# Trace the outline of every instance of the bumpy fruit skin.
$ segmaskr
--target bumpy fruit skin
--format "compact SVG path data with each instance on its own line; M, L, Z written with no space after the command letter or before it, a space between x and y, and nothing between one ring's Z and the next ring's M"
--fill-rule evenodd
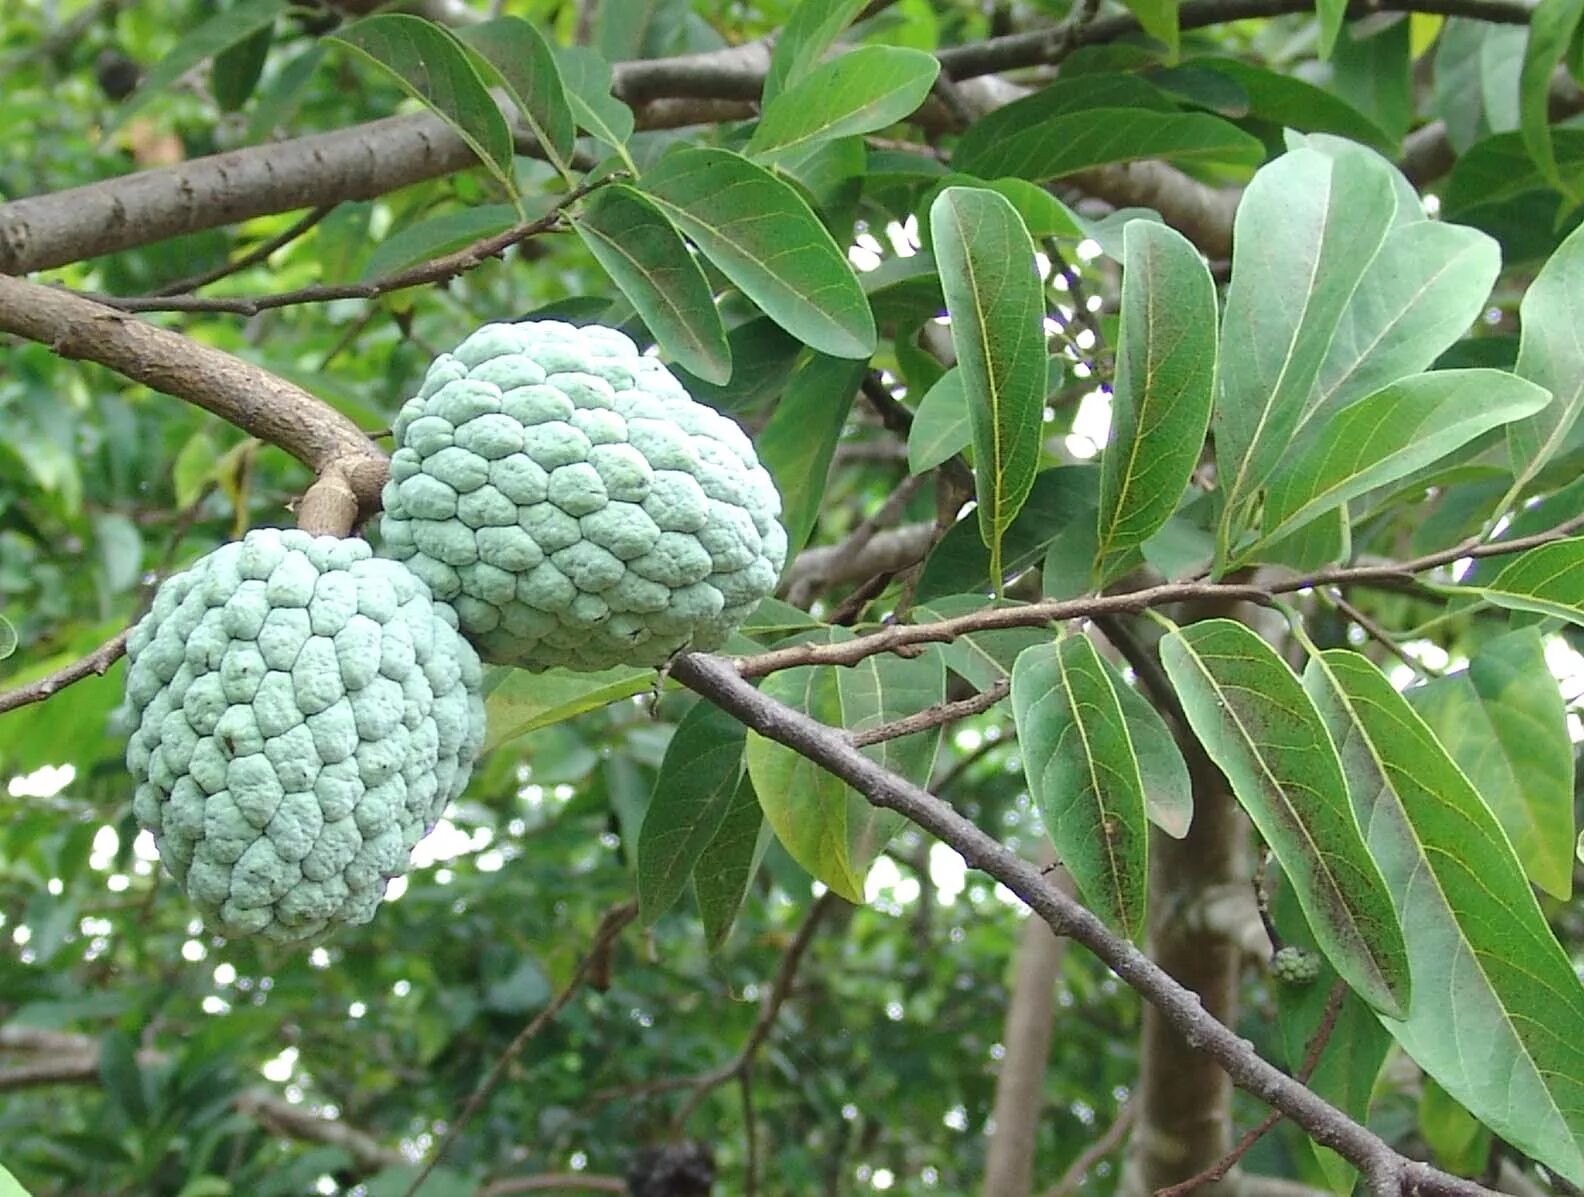
M1288 946L1277 951L1270 964L1270 971L1277 980L1285 984L1295 986L1305 986L1313 983L1320 974L1321 964L1319 956L1298 947Z
M745 434L726 417L694 401L658 360L640 355L631 340L616 330L543 321L486 325L432 364L418 395L405 404L393 425L397 444L384 497L383 552L405 562L457 611L460 625L486 660L538 670L558 666L592 671L618 665L659 666L681 648L717 648L775 586L787 549L779 494Z
M406 871L410 851L464 787L485 735L479 659L455 628L455 616L404 566L374 557L365 541L262 528L205 556L161 585L151 608L128 640L127 700L133 729L126 759L136 781L133 814L155 837L163 862L217 932L292 942L311 938L338 924L362 924L372 917L390 878Z

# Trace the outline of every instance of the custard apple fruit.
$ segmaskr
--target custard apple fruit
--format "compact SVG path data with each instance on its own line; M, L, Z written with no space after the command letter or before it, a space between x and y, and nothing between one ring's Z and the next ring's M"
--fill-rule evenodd
M788 551L779 494L745 434L730 419L692 400L665 367L616 330L539 321L485 326L433 363L418 394L404 405L393 426L397 445L383 497L383 552L404 562L457 611L461 628L488 661L537 669L560 666L592 671L618 665L659 666L678 650L717 648L774 587Z
M126 760L135 779L134 815L154 836L164 864L217 932L289 941L308 939L336 925L368 922L383 896L387 880L405 871L411 849L464 787L485 735L478 655L456 631L454 613L434 601L422 580L398 563L374 558L365 541L260 528L204 557L160 586L151 609L129 635L126 692L132 731Z
M1280 983L1294 986L1305 986L1313 983L1320 976L1321 962L1317 954L1292 946L1280 948L1274 955L1270 965L1270 971Z

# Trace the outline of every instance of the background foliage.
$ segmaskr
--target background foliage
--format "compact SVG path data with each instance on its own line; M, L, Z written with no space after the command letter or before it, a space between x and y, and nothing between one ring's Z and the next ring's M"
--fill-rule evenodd
M270 214L59 266L46 280L119 298L189 292L228 301L151 318L297 382L378 436L434 356L486 321L535 315L616 325L657 344L698 396L742 421L783 489L793 546L811 550L728 652L850 639L893 611L937 619L1155 580L1409 560L1488 536L1541 533L1579 514L1580 261L1577 4L1444 15L1433 2L1344 24L1345 5L1097 4L567 3L437 4L355 20L361 7L118 3L14 5L0 23L0 202L428 108L463 136L483 165L363 198ZM499 1193L543 1173L621 1176L638 1150L682 1134L711 1146L724 1191L923 1193L978 1190L995 1143L996 1088L1025 916L1011 894L790 750L639 670L586 678L491 673L491 753L372 925L301 954L206 935L131 822L117 669L0 720L0 1015L0 1155L34 1194L401 1193L517 1033L572 977L605 911L636 896L643 917L513 1066L422 1192ZM1565 540L1509 564L1506 557L1287 595L1307 636L1221 599L1165 634L1145 620L1106 614L1098 641L1009 627L840 670L799 665L765 677L762 691L859 733L951 698L970 700L962 719L867 750L1030 859L1053 837L1089 908L1132 937L1197 920L1214 878L1169 853L1216 774L1167 730L1192 728L1272 850L1238 857L1236 915L1212 935L1237 942L1228 1015L1264 1056L1298 1071L1338 973L1398 1027L1424 1076L1356 995L1340 1006L1311 1084L1405 1153L1508 1187L1582 1184L1581 1129L1573 790L1584 550ZM156 578L252 526L285 522L311 476L274 446L106 370L11 339L0 378L0 634L0 680L18 686L89 654L141 609ZM1031 1165L1044 1190L1120 1115L1152 1050L1137 996L1084 951L1063 956ZM1348 1190L1351 1170L1283 1124L1242 1160L1247 1174ZM1482 1038L1509 1023L1550 1023L1561 1042L1511 1048L1531 1069L1519 1097L1483 1090ZM542 217L551 230L469 260L441 285L388 288L377 281ZM677 78L629 72L610 94L610 64L738 51L775 32L775 52L745 69L684 57ZM1309 988L1272 980L1261 912L1280 942L1324 948L1331 963ZM1444 1042L1466 979L1435 972L1444 953L1474 960L1483 1005L1472 1041ZM1400 799L1409 828L1395 839L1358 809L1371 783ZM1420 853L1435 859L1443 903L1403 896ZM346 297L245 310L251 298L335 286ZM1122 1153L1091 1167L1086 1189L1118 1188ZM963 66L973 53L1007 54L1003 75ZM1240 1096L1224 1132L1264 1112ZM678 851L655 843L672 823L690 829ZM729 1072L748 1044L751 1089ZM572 187L598 186L555 221Z

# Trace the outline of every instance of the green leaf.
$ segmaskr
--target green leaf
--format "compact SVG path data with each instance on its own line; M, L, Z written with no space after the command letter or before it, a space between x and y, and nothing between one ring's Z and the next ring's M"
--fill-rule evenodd
M815 69L821 58L841 33L865 7L865 0L801 0L794 9L776 40L762 95L763 104L768 105L783 91L799 82Z
M641 919L649 927L680 897L701 855L717 834L737 792L742 773L746 729L741 721L703 700L685 714L673 734L661 764L639 836L637 850L637 885Z
M1431 1148L1437 1163L1443 1168L1460 1175L1477 1175L1484 1169L1490 1153L1491 1133L1430 1077L1426 1077L1422 1085L1418 1113L1418 1128Z
M510 195L517 194L511 171L515 147L508 123L458 40L441 26L418 17L399 13L382 13L360 19L325 36L344 45L391 74L404 89L427 106L464 140Z
M1125 76L1087 76L1061 82L979 119L964 133L952 161L956 169L985 179L1011 175L1041 183L1100 165L1150 158L1185 161L1206 160L1235 165L1257 165L1266 155L1260 141L1224 120L1204 113L1177 113L1164 95L1141 80Z
M731 378L732 360L726 334L706 276L676 229L642 194L626 186L613 185L597 191L570 221L584 243L625 294L666 353L691 372L719 386Z
M869 867L904 821L899 815L873 807L849 787L790 748L749 731L746 754L748 770L768 822L793 859L843 897L861 904ZM828 725L856 732L880 726L943 700L945 687L943 656L933 649L913 659L877 654L850 668L802 666L772 674L760 690ZM939 728L864 747L864 753L885 767L922 784L928 780L940 734ZM853 633L843 628L828 628L824 638L835 644L852 639Z
M272 21L257 29L254 33L217 54L211 66L211 86L221 111L235 112L243 106L256 87L273 41L274 26Z
M707 381L678 365L673 371L694 399L725 412L749 410L779 396L792 373L804 347L767 317L756 317L733 327L727 335L732 372L727 383L719 385Z
M141 1127L147 1119L149 1112L143 1073L136 1057L136 1046L127 1034L117 1029L105 1033L100 1039L100 1076L107 1094L128 1124L133 1127Z
M1290 152L1258 172L1241 199L1234 225L1234 271L1221 332L1219 394L1213 418L1220 486L1227 492L1220 539L1223 550L1242 525L1257 490L1285 454L1348 303L1394 222L1397 203L1389 166L1362 150L1334 157L1306 148Z
M1524 144L1544 179L1576 203L1578 195L1559 169L1552 141L1549 106L1552 76L1566 54L1584 13L1584 0L1540 0L1531 13L1528 24L1529 32L1519 76L1520 133Z
M1433 735L1377 668L1356 653L1333 649L1311 659L1304 683L1340 748L1351 799L1404 923L1415 997L1406 1019L1385 1024L1414 1060L1481 1121L1522 1151L1578 1184L1584 1177L1584 1046L1570 1029L1584 1024L1584 989L1550 931L1502 828Z
M1531 881L1564 901L1572 893L1574 758L1561 691L1546 659L1542 637L1536 628L1524 628L1490 640L1477 649L1466 672L1435 679L1406 693L1407 698L1500 821Z
M1377 487L1391 483L1446 456L1488 430L1535 413L1551 401L1548 391L1499 370L1474 369L1437 371L1404 378L1343 408L1276 469L1268 482L1261 539L1239 557L1247 561L1258 548L1286 537L1316 518Z
M1316 0L1316 9L1319 25L1319 35L1317 47L1318 56L1323 61L1331 57L1346 16L1347 6L1346 0Z
M1410 21L1405 14L1381 28L1361 24L1343 25L1332 50L1330 87L1338 94L1345 97L1392 138L1399 139L1407 132L1414 116Z
M934 468L967 448L972 442L973 432L969 416L968 400L960 370L953 365L932 385L919 402L908 435L907 449L910 474L916 475Z
M845 730L852 735L895 722L945 700L945 666L939 646L930 646L915 659L879 653L836 671ZM939 727L863 747L863 753L888 770L922 786L929 783L943 729ZM865 871L900 824L881 820L876 825L884 833L871 832L867 840L856 840L853 857ZM845 629L838 639L850 638Z
M783 501L782 521L787 533L789 556L804 547L821 509L829 467L865 368L863 363L816 353L791 379L778 402L770 420L755 439L759 458L775 479Z
M914 112L929 94L941 66L933 54L892 46L869 46L853 50L819 66L766 105L744 152L757 157L786 152L814 142L875 132L898 122Z
M1035 267L1033 245L1015 209L1005 197L989 190L954 187L943 190L931 207L930 227L974 436L977 510L982 538L990 551L990 573L998 594L1002 583L1002 537L1026 500L1038 469L1046 383L1043 285Z
M1145 34L1166 46L1167 60L1176 60L1179 49L1179 29L1178 0L1126 0L1126 7L1138 20Z
M576 144L576 122L550 45L532 23L519 17L503 17L457 28L457 36L493 69L554 166L565 175Z
M972 520L963 519L956 522L930 554L916 589L916 599L922 603L940 596L973 591L999 591L1001 581L1043 561L1055 541L1076 524L1093 534L1100 471L1092 465L1055 466L1038 473L1022 510L1004 535L1000 581L993 572L989 553ZM1079 579L1083 587L1088 585L1088 559Z
M645 192L736 286L784 329L817 350L840 358L867 358L875 348L876 332L868 301L843 253L796 190L773 174L730 151L695 146L669 155L644 175Z
M1124 232L1124 268L1112 409L1112 435L1101 462L1097 566L1119 550L1143 544L1165 523L1178 503L1199 460L1209 424L1216 369L1216 294L1209 270L1192 244L1167 226L1140 221L1129 224Z
M795 861L847 900L863 904L864 874L853 862L849 845L849 818L868 819L868 804L856 796L842 781L788 747L749 730L745 752L747 769L767 821ZM804 666L773 673L760 685L761 692L834 728L842 725L842 709L833 668Z
M1115 668L1102 659L1102 664L1109 674L1125 720L1143 787L1147 818L1173 839L1182 839L1190 829L1193 813L1193 797L1191 779L1185 762L1174 738L1154 706L1125 681Z
M609 63L593 50L580 46L555 46L554 52L567 99L577 125L593 137L622 152L634 130L634 117L631 108L612 94L613 72Z
M1367 1123L1374 1086L1393 1040L1373 1011L1353 992L1347 991L1332 1023L1322 1052L1306 1084L1309 1088L1361 1124ZM1311 1044L1325 1023L1336 973L1321 958L1320 974L1310 986L1273 985L1277 1015L1276 1022L1289 1072L1296 1075L1305 1061ZM1292 887L1279 876L1269 910L1278 932L1286 943L1318 953L1318 948L1306 924ZM1353 1192L1357 1171L1334 1151L1309 1141L1333 1192L1343 1196Z
M772 837L750 779L742 776L715 834L698 858L693 874L694 887L708 948L715 952L725 943L765 851Z
M28 1192L3 1165L0 1165L0 1197L31 1197Z
M303 89L316 71L325 54L325 46L316 42L280 68L259 94L248 122L244 141L250 144L266 139L290 122L303 101Z
M93 517L94 531L104 572L105 583L112 593L118 593L132 588L142 577L143 535L130 517L116 512L102 512Z
M0 662L14 654L18 645L19 640L14 627L4 616L0 614Z
M1249 114L1285 128L1338 134L1387 153L1394 149L1394 140L1372 121L1343 99L1298 77L1267 69L1237 58L1196 58L1190 64L1220 75L1238 85L1248 98Z
M1487 586L1476 588L1483 597L1505 608L1559 617L1584 627L1584 537L1573 537L1527 550L1505 566Z
M1392 228L1342 314L1313 389L1305 403L1300 425L1323 419L1356 400L1402 378L1426 370L1466 332L1483 309L1501 267L1500 249L1492 239L1473 229L1426 219L1413 219Z
M1573 230L1525 291L1519 307L1521 328L1516 374L1552 391L1554 402L1528 419L1512 425L1507 432L1507 443L1514 476L1512 495L1516 495L1553 458L1575 428L1584 403L1584 291L1584 228Z
M589 673L557 668L536 673L518 669L500 668L488 670L485 687L485 706L488 730L485 752L526 734L644 692L654 684L655 671L624 667L615 668Z
M186 509L194 503L212 476L220 452L206 430L199 429L184 443L172 466L172 481L176 506L180 509Z
M1073 877L1087 905L1111 926L1136 941L1144 930L1148 867L1144 790L1131 736L1112 680L1088 638L1081 635L1030 648L1018 657L1012 673L1011 692L1019 749L1032 799L1059 858Z
M1375 1008L1398 1016L1409 1008L1410 980L1403 934L1379 869L1369 855L1349 801L1337 753L1309 697L1275 651L1245 625L1218 618L1173 631L1161 640L1161 660L1184 706L1188 721L1213 762L1219 766L1292 884L1317 943L1348 984Z
M364 280L373 280L457 250L513 227L521 220L517 209L507 204L487 204L449 211L417 221L396 231L374 246L360 274Z
M138 90L124 101L106 130L107 134L121 127L150 100L204 61L272 26L277 16L287 8L286 0L242 0L238 4L212 16L187 33L168 54L149 70Z
M986 178L1005 172L978 169L981 158L993 157L998 143L1034 132L1056 118L1093 110L1133 109L1168 114L1178 111L1173 100L1139 74L1116 72L1060 78L1037 91L986 113L965 130L953 155L953 167L957 171Z

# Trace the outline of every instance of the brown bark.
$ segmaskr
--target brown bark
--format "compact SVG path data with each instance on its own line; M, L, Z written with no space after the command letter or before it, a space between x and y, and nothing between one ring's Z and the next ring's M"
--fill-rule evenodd
M1185 913L1205 889L1248 876L1243 860L1247 826L1240 810L1215 770L1196 769L1194 822L1189 835L1179 842L1154 831L1151 846L1151 955L1165 971L1201 997L1205 1013L1227 1025L1236 1025L1241 947ZM1150 1005L1144 1009L1138 1101L1140 1116L1131 1147L1138 1188L1149 1193L1188 1177L1217 1162L1231 1146L1231 1081L1218 1063L1192 1046Z
M1044 1108L1043 1092L1054 1025L1055 987L1069 940L1057 937L1043 921L1031 917L1026 923L1016 962L1016 975L1001 1039L1005 1052L998 1077L993 1113L994 1129L987 1154L981 1197L1029 1197L1033 1190L1038 1131ZM1072 893L1071 877L1063 869L1054 882L1065 892Z
M0 329L43 344L65 359L95 361L150 387L206 409L260 439L284 449L315 472L317 479L302 500L299 525L312 532L347 535L357 518L375 512L388 468L386 457L350 419L302 389L251 363L72 293L0 274Z

